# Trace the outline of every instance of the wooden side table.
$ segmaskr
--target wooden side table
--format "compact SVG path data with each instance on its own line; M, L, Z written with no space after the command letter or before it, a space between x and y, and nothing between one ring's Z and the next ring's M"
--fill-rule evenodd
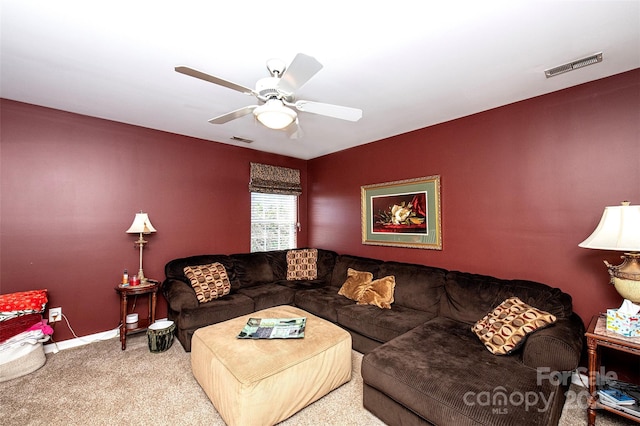
M128 286L124 287L120 286L115 287L116 292L120 294L121 303L120 304L120 315L121 319L120 328L120 338L122 350L126 350L126 335L141 332L146 330L149 325L155 322L156 299L160 284L158 281L148 279L146 284L134 286ZM127 298L130 296L137 296L141 295L149 295L148 308L148 318L140 318L136 324L126 324L127 308Z
M595 426L596 409L603 409L640 423L640 418L631 415L612 407L599 403L597 395L597 377L600 367L600 360L599 347L604 347L637 355L640 355L640 337L626 337L606 329L606 315L602 314L593 317L586 333L588 352L588 371L589 390L590 394L588 408L588 426Z

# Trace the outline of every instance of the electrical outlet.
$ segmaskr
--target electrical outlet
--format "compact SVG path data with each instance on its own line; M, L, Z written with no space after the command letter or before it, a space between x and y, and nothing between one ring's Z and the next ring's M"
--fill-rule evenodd
M56 308L50 308L49 311L49 321L50 323L60 321L62 320L62 310L61 306Z

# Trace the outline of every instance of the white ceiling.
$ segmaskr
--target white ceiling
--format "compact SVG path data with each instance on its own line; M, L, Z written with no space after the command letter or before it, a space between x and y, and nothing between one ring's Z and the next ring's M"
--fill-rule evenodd
M160 130L305 159L316 157L634 69L640 67L640 1L540 1L325 1L321 2L287 1L173 1L1 0L1 97ZM289 63L298 51L315 57L325 67L297 92L297 98L363 109L363 119L354 123L307 113L298 113L305 137L291 141L283 131L268 130L255 122L252 114L222 125L208 124L208 119L257 102L253 97L175 72L173 67L184 64L248 87L269 74L264 63L274 57ZM542 70L602 51L604 62L547 79ZM255 140L249 145L229 139L234 136Z

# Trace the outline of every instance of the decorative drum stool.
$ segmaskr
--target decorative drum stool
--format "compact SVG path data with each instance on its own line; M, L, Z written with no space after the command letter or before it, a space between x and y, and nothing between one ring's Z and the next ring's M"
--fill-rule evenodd
M153 353L158 353L163 352L169 349L173 343L175 326L174 321L157 321L149 326L147 330L148 342L149 350Z
M348 332L331 323L300 309L290 306L277 306L196 330L192 339L191 363L193 374L227 425L273 425L289 417L351 379L351 337ZM235 338L251 318L290 318L307 317L305 337L300 339L241 339Z

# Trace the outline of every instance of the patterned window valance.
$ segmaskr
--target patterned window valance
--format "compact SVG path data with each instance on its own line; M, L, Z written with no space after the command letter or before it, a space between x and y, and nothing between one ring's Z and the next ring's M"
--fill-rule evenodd
M300 180L300 170L287 168L256 163L251 163L249 190L253 192L290 195L302 195L302 190Z

